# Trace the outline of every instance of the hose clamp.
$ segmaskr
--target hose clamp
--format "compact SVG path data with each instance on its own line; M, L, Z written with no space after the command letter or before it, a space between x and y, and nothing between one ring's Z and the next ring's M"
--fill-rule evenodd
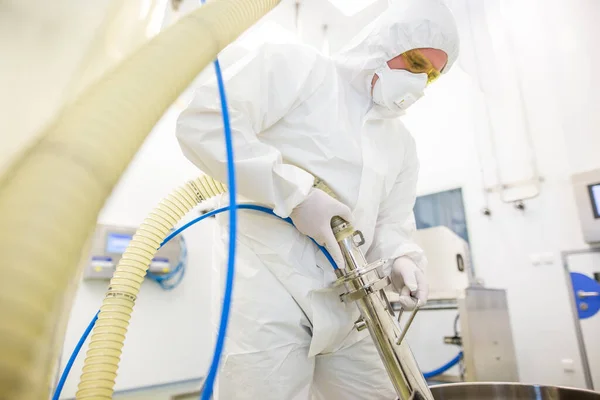
M389 277L385 277L381 279L372 283L366 284L359 288L341 295L340 298L342 302L347 303L353 302L361 299L371 294L375 293L391 284L391 281Z

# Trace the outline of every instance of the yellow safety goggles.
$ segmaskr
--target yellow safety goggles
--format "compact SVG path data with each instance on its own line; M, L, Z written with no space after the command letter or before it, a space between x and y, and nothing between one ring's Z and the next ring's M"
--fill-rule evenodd
M414 49L405 52L401 54L407 65L407 70L413 73L426 73L428 78L427 83L429 84L436 80L441 75L440 71L433 67L432 63L418 50Z

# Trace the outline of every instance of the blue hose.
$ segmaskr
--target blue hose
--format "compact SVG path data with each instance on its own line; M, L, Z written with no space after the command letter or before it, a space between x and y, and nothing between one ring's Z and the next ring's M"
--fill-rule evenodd
M163 290L168 291L175 289L181 282L185 274L185 267L187 260L187 247L183 238L182 237L180 248L181 256L175 268L171 271L165 274L154 274L148 271L146 275L146 279L152 280L158 284ZM167 242L162 242L161 247Z
M52 400L58 400L64 386L64 384L72 368L73 364L86 340L94 326L99 313L99 310L89 324L73 351L62 373L58 384L53 395ZM181 233L190 227L210 217L229 211L229 207L224 207L209 212L192 220L176 230L166 237L164 241L161 243L161 247ZM276 215L273 210L262 206L250 204L239 204L238 209L254 210L272 215L285 221L293 226L293 223L290 218L281 218ZM337 269L337 267L331 255L324 247L315 243L319 249L325 256L332 266Z
M459 354L447 363L437 369L436 369L432 371L423 373L425 379L429 379L442 374L459 363L459 362L463 356L462 350Z
M235 271L236 240L237 230L237 207L235 169L233 149L230 120L222 74L218 59L214 61L214 66L218 84L224 127L228 174L229 211L229 249L226 282L219 327L216 343L208 375L205 381L205 385L200 398L202 400L208 400L211 398L221 356L223 349L228 326Z
M186 229L207 217L211 217L229 210L229 207L224 207L209 212L185 224L181 227L171 233L163 242L161 246L165 244ZM272 209L263 206L251 204L238 204L238 209L242 209L259 211L276 217L294 226L293 221L289 218L282 218L276 215ZM339 269L333 258L325 247L321 246L311 238L311 240L325 256L334 269L334 270Z
M74 349L67 363L58 383L52 398L52 400L59 400L59 398L69 373L73 366L74 362L82 347L93 328L98 318L99 310L90 322L87 327Z

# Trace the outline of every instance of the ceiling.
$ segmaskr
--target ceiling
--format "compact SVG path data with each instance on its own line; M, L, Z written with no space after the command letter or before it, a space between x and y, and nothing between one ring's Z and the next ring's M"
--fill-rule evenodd
M302 41L323 50L326 37L329 50L334 52L340 48L362 28L371 21L387 7L388 0L282 0L278 6L260 22L274 22L282 27L297 34ZM200 0L183 0L180 5L179 16L199 7ZM165 24L171 23L174 18L173 10L168 10L165 19ZM354 15L345 15L354 12ZM342 6L343 10L336 6Z

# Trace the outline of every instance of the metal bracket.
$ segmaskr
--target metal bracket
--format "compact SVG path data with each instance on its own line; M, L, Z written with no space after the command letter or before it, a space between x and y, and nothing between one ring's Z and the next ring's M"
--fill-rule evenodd
M388 286L391 282L389 276L372 283L364 286L358 289L341 295L340 297L341 301L345 303L349 303L363 298L368 295L376 292Z
M339 276L339 278L334 282L333 286L336 287L342 285L358 278L363 275L364 275L385 265L388 262L384 260L379 260L367 265L363 268L358 268L354 270L348 271L347 274Z
M358 230L354 233L353 238L353 240L356 246L359 247L365 244L366 241L365 240L364 236L361 231L358 231ZM359 240L357 241L356 239L358 236Z

